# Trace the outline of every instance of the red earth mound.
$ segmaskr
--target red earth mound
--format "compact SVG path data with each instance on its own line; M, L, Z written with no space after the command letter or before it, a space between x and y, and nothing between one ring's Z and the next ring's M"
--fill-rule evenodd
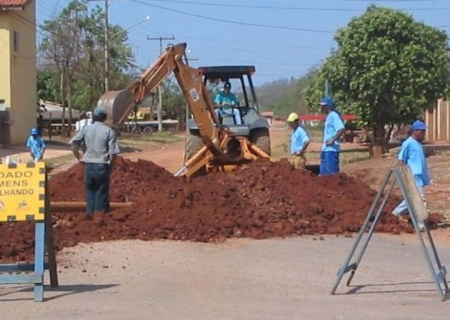
M343 174L326 177L319 177L307 172L296 171L286 160L275 163L257 161L233 173L219 173L193 179L176 178L164 169L151 162L141 160L134 162L120 158L112 173L111 192L111 201L116 202L134 201L133 207L114 211L86 222L82 213L53 213L55 236L58 249L81 243L126 239L140 239L145 240L164 239L212 242L234 237L245 237L258 239L301 235L348 234L358 231L371 205L376 192L360 182ZM0 225L0 261L20 261L33 259L33 226L28 223L6 223ZM82 165L75 165L69 170L53 177L50 182L51 201L84 201L83 170ZM399 223L397 218L385 213L377 227L377 231L393 233L412 232L411 226ZM393 196L388 202L386 212L390 212L400 199ZM432 224L439 221L439 216L432 216Z

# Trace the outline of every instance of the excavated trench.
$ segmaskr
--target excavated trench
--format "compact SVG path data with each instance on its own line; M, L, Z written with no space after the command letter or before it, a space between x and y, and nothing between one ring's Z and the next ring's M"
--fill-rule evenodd
M228 238L244 237L258 239L307 235L342 234L346 236L358 231L370 207L376 192L366 185L344 174L320 178L311 171L317 172L317 167L311 167L305 172L297 171L285 160L275 163L256 161L232 173L219 173L193 179L177 178L167 171L151 162L142 160L134 162L119 157L112 174L110 198L114 202L134 202L133 207L115 210L104 216L98 216L91 220L84 220L84 213L53 213L56 244L58 249L82 243L124 239L138 239L147 240L166 239L187 241L212 242L222 241ZM33 258L34 232L32 223L5 223L0 225L0 261L29 261ZM82 165L75 165L67 171L55 175L50 182L51 201L84 201L83 170ZM397 234L401 232L413 232L409 225L401 224L389 214L385 214L377 227L377 231ZM393 196L388 202L386 211L390 212L400 199ZM441 217L432 214L431 225L437 223Z

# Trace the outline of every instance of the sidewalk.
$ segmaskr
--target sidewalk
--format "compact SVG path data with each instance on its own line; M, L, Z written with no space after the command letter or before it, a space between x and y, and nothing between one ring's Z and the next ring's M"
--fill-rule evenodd
M4 149L0 149L0 158L4 159L5 157L10 156L14 160L19 160L23 162L26 162L32 159L27 148L23 146L15 146ZM71 150L68 148L64 148L64 149L56 145L48 144L44 155L44 159L51 159L71 154Z

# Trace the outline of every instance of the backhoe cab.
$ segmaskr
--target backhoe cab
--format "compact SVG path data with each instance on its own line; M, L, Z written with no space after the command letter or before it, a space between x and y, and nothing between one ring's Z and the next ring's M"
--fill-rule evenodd
M222 126L228 129L231 134L237 138L249 140L253 144L265 153L270 156L271 152L269 129L269 123L267 119L260 116L258 103L252 79L255 70L255 66L216 66L214 67L202 67L198 68L201 72L203 76L203 82L205 87L221 90L226 82L230 82L233 86L231 91L237 95L238 101L237 105L229 106L238 111L242 124L236 124L236 119L233 117L219 117ZM202 148L204 144L199 132L195 119L191 118L187 122L189 133L186 138L186 145L185 160L189 160ZM212 102L215 99L216 93L213 89L210 93ZM235 93L239 91L239 96Z

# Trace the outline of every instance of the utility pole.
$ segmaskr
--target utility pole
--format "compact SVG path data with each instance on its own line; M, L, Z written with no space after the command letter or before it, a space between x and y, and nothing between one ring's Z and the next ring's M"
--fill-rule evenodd
M157 110L158 124L158 131L161 133L163 129L162 124L162 88L161 84L158 88L159 101ZM147 40L152 40L159 41L160 47L160 55L162 54L163 50L163 41L166 40L175 40L175 39L174 35L170 37L154 37L156 38L147 37Z
M105 10L105 31L104 29L105 36L104 34L105 42L104 50L105 62L105 66L104 64L105 71L104 86L105 92L109 92L109 5L108 0L104 0Z
M86 0L90 2L99 1L104 1L105 19L104 36L105 40L104 47L104 89L105 92L109 91L109 0Z

